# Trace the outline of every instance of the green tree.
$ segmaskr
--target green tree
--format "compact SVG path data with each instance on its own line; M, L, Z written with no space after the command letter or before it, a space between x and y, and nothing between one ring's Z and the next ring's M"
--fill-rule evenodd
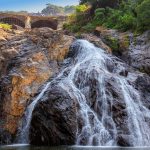
M136 9L137 15L137 24L139 29L141 30L145 30L150 29L150 0L145 0L143 1L138 5Z
M112 7L113 8L118 6L121 0L80 0L80 3L83 4L87 3L90 4L95 8L101 8Z
M76 6L76 13L83 13L88 10L88 6L84 4L82 5L80 5Z

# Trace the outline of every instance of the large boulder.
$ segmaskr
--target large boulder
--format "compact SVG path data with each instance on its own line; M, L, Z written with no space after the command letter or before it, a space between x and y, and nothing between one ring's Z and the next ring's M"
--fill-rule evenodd
M36 145L57 145L55 146L62 145L74 145L76 140L77 124L77 120L76 116L77 110L77 104L76 100L71 97L70 96L65 90L58 86L52 86L54 87L48 89L46 93L42 98L42 100L36 107L33 113L31 124L30 133L29 138L30 136L30 143Z

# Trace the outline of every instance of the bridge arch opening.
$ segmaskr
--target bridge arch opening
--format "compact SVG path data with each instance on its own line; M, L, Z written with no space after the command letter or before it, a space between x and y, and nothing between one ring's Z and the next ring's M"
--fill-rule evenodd
M25 27L25 23L19 19L14 17L7 17L0 19L0 22L6 23L12 25L14 24L20 26L24 28Z
M31 28L36 28L47 27L51 28L55 30L57 29L57 21L53 20L55 21L43 20L39 20L37 21L36 21L31 24Z

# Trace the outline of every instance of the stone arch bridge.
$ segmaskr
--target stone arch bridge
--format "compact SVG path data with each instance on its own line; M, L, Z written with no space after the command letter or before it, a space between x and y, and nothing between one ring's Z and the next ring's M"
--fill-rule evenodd
M12 25L14 24L20 26L24 28L29 28L27 29L33 28L48 27L53 29L56 30L59 24L59 22L64 21L65 17L61 16L56 17L50 16L36 16L28 15L14 14L4 13L0 13L0 22L7 23Z

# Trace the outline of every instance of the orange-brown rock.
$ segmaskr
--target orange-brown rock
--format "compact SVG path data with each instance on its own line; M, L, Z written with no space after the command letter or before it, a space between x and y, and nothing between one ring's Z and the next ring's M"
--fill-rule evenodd
M11 80L12 90L10 94L11 94L11 99L5 103L5 107L4 108L6 113L8 114L7 117L8 118L6 124L6 129L10 131L10 132L14 132L16 130L16 126L11 126L14 125L15 125L15 123L11 124L16 120L9 118L12 118L12 116L17 117L21 117L23 114L25 110L25 107L27 103L30 99L37 91L39 87L51 77L52 73L52 72L50 69L49 63L47 57L41 52L37 52L39 53L34 53L30 58L26 58L24 62L15 72L11 74L12 78ZM10 113L10 117L9 115Z
M60 30L55 31L49 28L36 28L38 29L33 29L30 34L32 35L32 40L34 43L44 45L44 47L48 49L48 57L50 60L51 61L53 60L62 61L68 52L70 46L74 39L74 37L73 36L63 35L63 32Z
M9 60L10 60L18 54L21 49L21 44L23 44L27 38L23 35L21 34L24 32L15 31L11 31L7 32L2 29L0 29L0 77L5 73L6 67Z
M2 124L0 121L0 128L9 133L13 135L15 134L19 125L19 122L24 113L27 106L38 91L39 89L53 74L58 72L59 68L57 62L63 61L69 50L69 48L74 39L72 36L63 35L62 31L55 31L48 28L42 28L40 29L34 29L31 31L18 34L13 37L8 39L3 43L1 45L2 56L5 61L0 69L1 71L2 69L1 84L0 102L1 101L0 107L0 111L2 111Z
M69 48L74 39L72 36L63 35L63 37L61 43L58 43L54 45L51 45L53 46L49 48L49 56L50 60L55 60L60 61L64 60L64 58L68 52L69 50Z
M7 32L0 28L0 41L2 38L2 40L6 38L8 34Z

